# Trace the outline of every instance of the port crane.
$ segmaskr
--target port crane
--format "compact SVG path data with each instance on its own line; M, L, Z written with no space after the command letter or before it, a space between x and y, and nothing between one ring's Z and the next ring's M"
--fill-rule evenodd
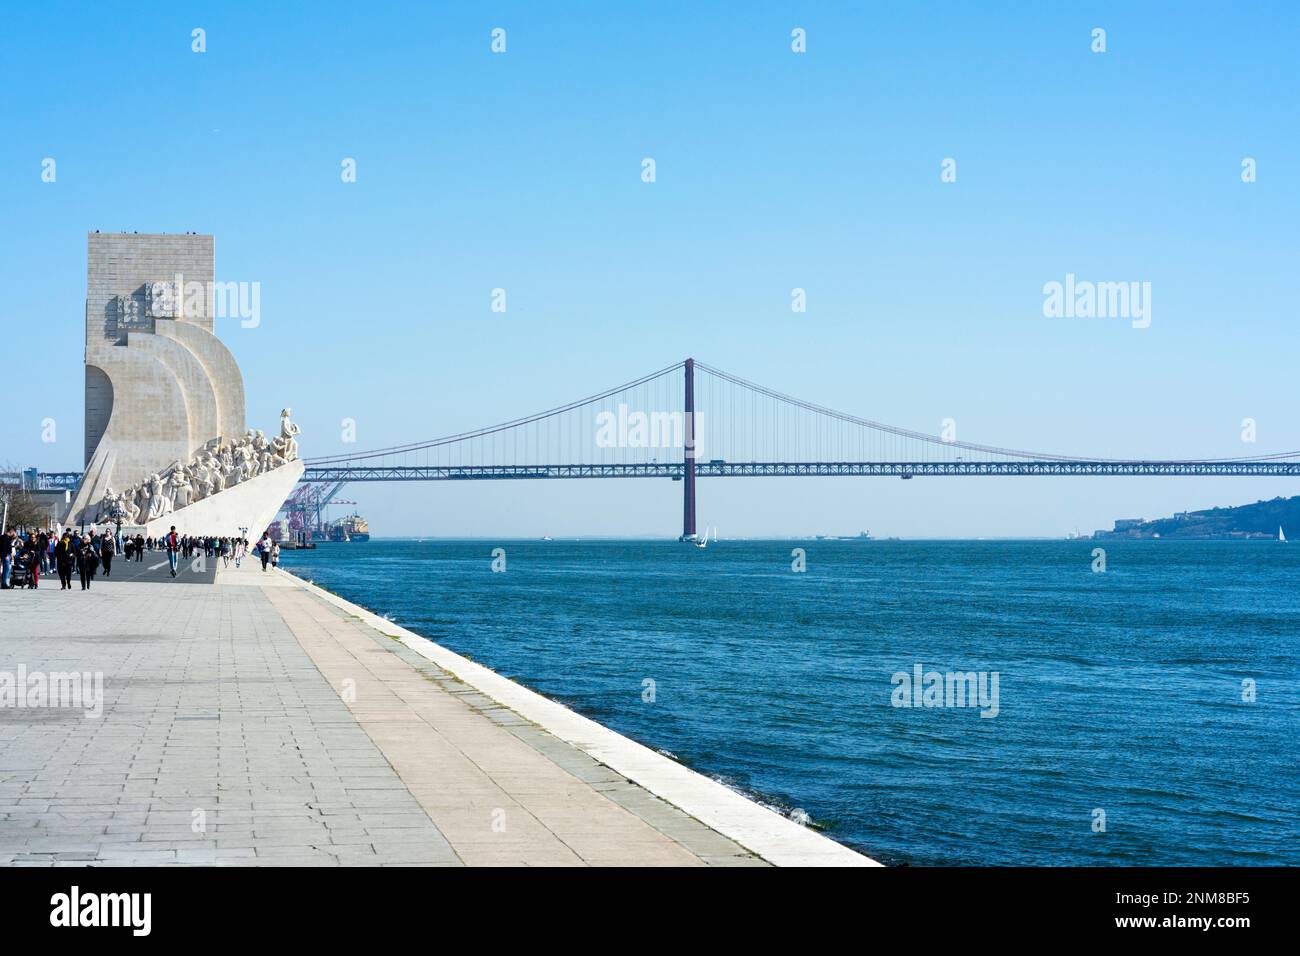
M344 483L338 482L328 486L305 484L298 487L281 508L288 519L291 537L296 538L303 534L309 539L317 536L324 537L328 532L325 510L329 505L356 505L357 501L333 497Z

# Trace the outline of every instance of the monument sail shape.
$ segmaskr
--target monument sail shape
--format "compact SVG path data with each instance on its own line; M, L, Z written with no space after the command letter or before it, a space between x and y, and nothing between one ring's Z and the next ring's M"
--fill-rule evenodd
M214 238L208 234L89 234L86 316L86 387L85 472L67 517L70 524L115 520L155 535L175 524L180 531L198 534L233 534L246 528L256 536L268 525L304 470L295 443L298 428L283 410L279 435L270 440L259 430L245 430L243 379L232 355L214 333Z

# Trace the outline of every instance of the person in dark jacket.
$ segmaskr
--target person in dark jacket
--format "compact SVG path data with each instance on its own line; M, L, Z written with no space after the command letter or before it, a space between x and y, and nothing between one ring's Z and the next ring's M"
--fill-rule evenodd
M73 548L70 530L65 530L56 547L56 568L61 584L61 590L71 589L71 576L76 554Z
M39 539L34 535L30 535L26 545L23 555L30 573L28 580L28 587L32 589L38 588L40 571L40 556Z
M100 543L100 555L106 579L110 576L112 561L115 555L115 542L111 535L107 534L102 536Z
M17 538L13 527L4 530L0 537L0 588L6 589L10 587L10 580L13 561L15 557Z
M178 560L181 548L181 540L177 533L174 524L164 539L164 544L170 565L170 574L174 579L177 575Z
M90 589L92 580L97 570L99 563L99 554L95 545L87 538L82 544L81 548L77 551L76 560L77 569L80 575L82 590Z
M137 561L142 561L145 548L145 539L142 534L138 534L135 538L135 552Z

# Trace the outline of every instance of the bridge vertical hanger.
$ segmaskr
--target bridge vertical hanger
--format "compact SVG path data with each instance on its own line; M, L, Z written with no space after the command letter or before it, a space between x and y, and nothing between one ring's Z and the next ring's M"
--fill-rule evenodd
M684 458L683 481L683 531L680 541L693 541L696 537L695 466L695 414L694 391L694 359L686 358L684 365L685 391L684 396Z

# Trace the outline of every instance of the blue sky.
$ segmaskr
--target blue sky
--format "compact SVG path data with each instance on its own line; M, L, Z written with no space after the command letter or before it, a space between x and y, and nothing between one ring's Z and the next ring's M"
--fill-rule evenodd
M57 470L81 467L85 233L92 229L214 233L219 279L262 283L262 325L220 330L244 369L250 425L270 429L282 405L294 406L308 456L432 437L541 410L690 356L814 402L929 433L951 416L963 440L1111 457L1227 456L1300 448L1294 398L1297 183L1297 21L1291 5L1129 4L268 4L230 3L6 6L0 36L0 209L6 284L5 363L19 383L0 425L0 461ZM701 520L727 534L874 533L905 535L1061 534L1137 517L1298 492L1281 479L1090 479L799 480L700 482ZM676 534L680 485L622 481L348 487L379 534ZM1152 323L1043 317L1042 286L1065 277L1152 283ZM357 420L357 446L340 443L341 419ZM808 312L790 312L791 288L807 289ZM489 311L495 287L508 289L508 313ZM1244 417L1258 421L1258 444L1240 442ZM490 52L492 28L507 30L507 54ZM807 54L790 52L792 28L807 30ZM342 158L357 159L357 183L340 182ZM58 442L41 443L41 419L57 420ZM1241 182L1242 158L1257 160L1258 182ZM657 182L640 181L642 157L656 159ZM943 158L957 160L957 182L939 181ZM192 28L206 30L207 53L191 52ZM1090 51L1093 28L1107 30L1107 52ZM57 182L41 182L43 158L57 160Z

